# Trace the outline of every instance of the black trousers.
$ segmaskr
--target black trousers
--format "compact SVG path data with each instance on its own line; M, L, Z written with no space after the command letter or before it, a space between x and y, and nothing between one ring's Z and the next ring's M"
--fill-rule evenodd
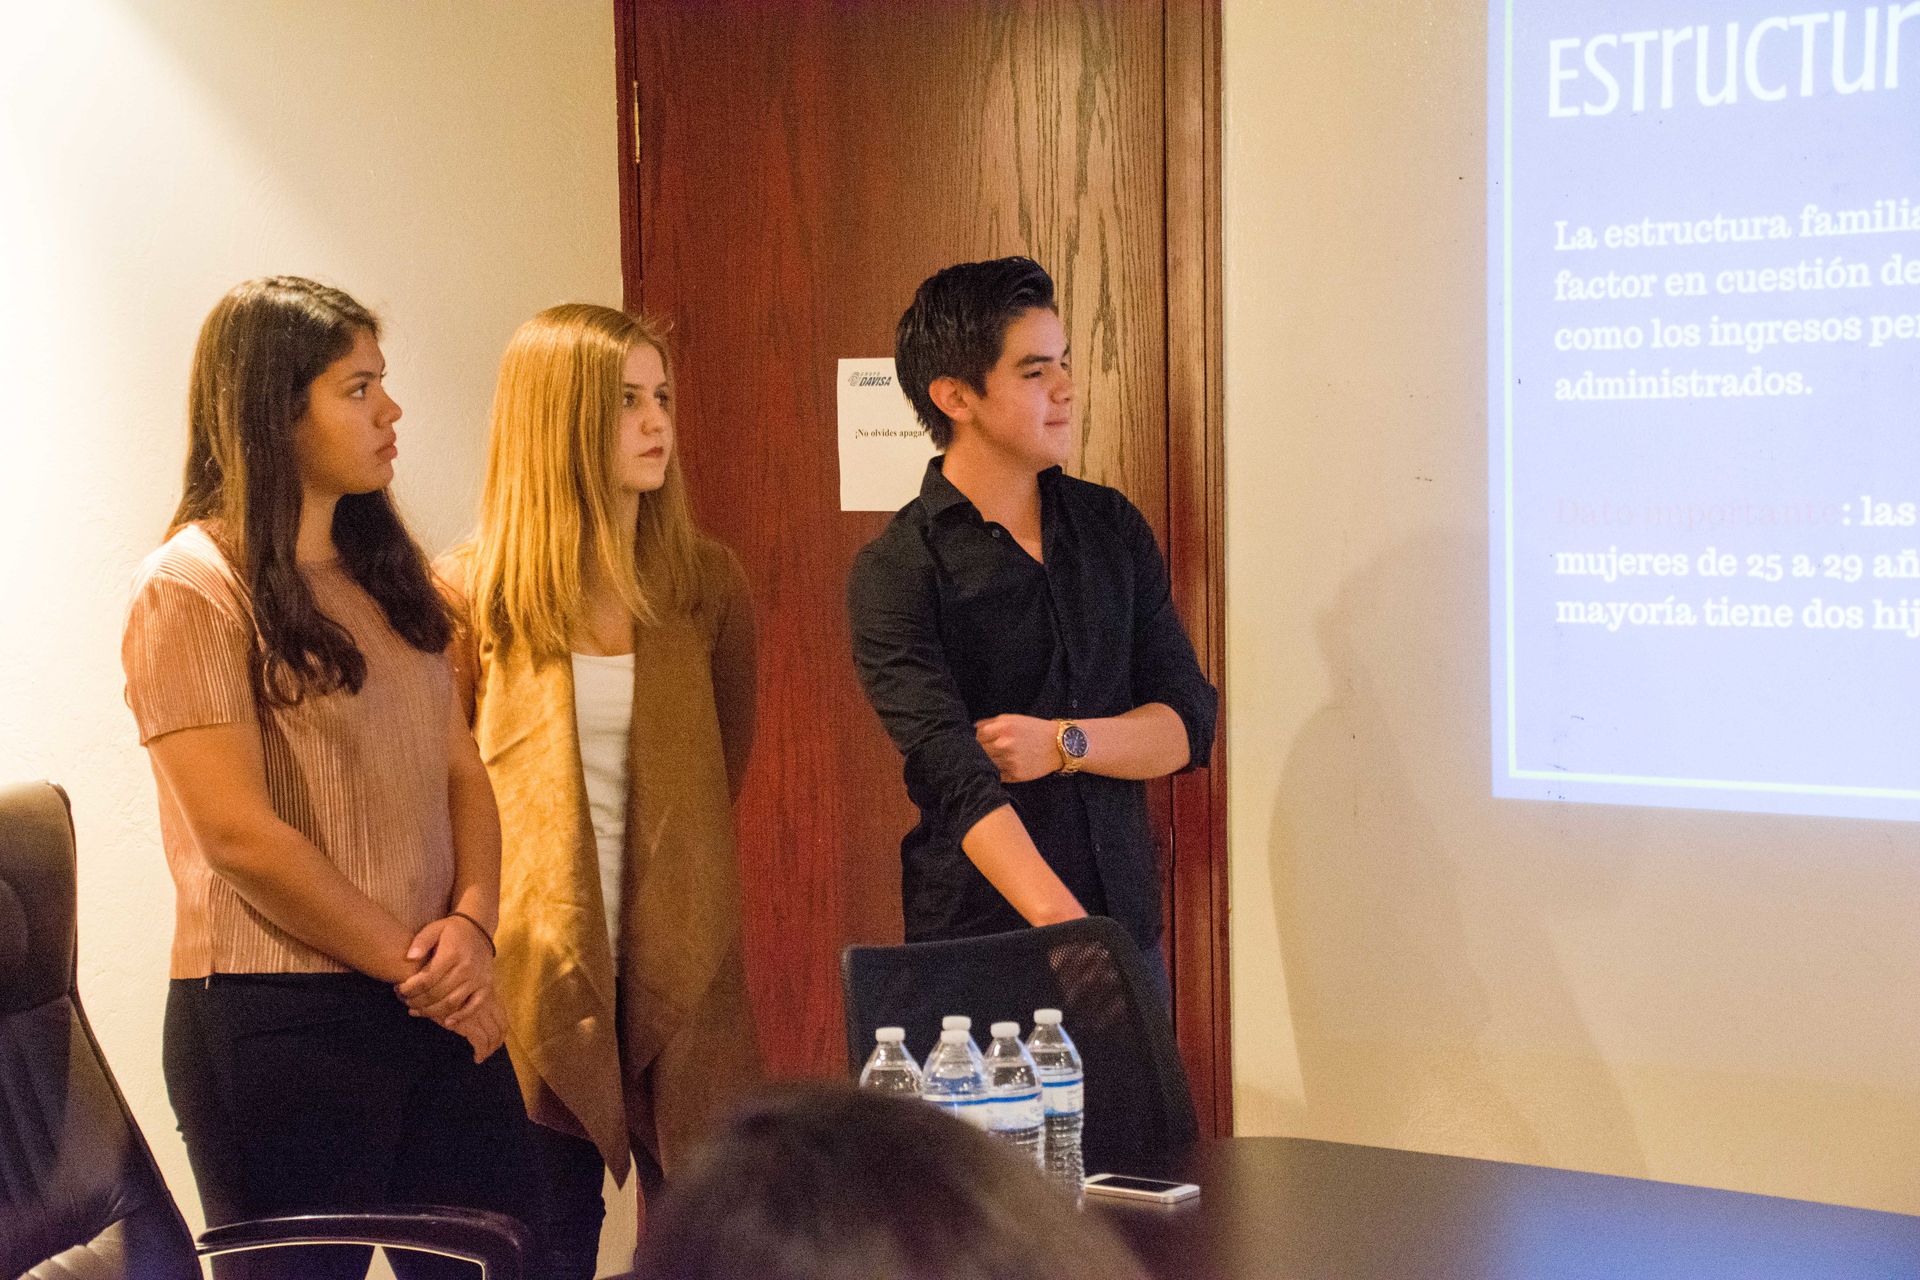
M438 1204L496 1210L533 1223L534 1167L527 1121L510 1062L502 1050L477 1066L465 1039L409 1012L386 984L360 974L249 974L171 982L163 1034L166 1083L210 1225L276 1214ZM259 1277L357 1278L365 1275L371 1250L348 1246L315 1246L230 1255L214 1262L220 1280ZM474 1275L475 1268L440 1257L391 1251L390 1262L402 1280Z
M598 1149L591 1141L533 1123L533 1144L542 1174L542 1194L538 1230L546 1244L546 1280L594 1280L604 1213L603 1186L606 1168ZM648 1203L653 1204L663 1185L662 1170L642 1144L633 1143L634 1177Z

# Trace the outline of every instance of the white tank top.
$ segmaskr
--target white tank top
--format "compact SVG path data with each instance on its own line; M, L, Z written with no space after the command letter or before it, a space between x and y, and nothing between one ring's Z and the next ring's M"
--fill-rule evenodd
M624 861L624 832L628 794L628 758L634 682L634 654L608 656L572 654L577 734L584 771L586 793L597 847L603 903L609 938L617 957L621 951L620 923Z

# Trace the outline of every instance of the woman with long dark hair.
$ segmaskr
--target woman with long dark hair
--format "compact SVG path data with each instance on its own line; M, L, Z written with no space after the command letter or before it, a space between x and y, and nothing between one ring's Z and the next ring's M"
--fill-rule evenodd
M275 276L238 285L207 316L193 359L185 488L165 543L139 566L123 642L128 699L157 777L163 843L178 896L163 1049L166 1080L210 1224L279 1213L437 1202L525 1214L526 1122L506 1054L492 962L499 885L499 827L492 792L453 691L447 648L453 631L424 559L388 497L400 408L387 393L377 320L347 294L300 278ZM215 1264L222 1275L363 1275L367 1251L324 1247L269 1251ZM396 1254L402 1276L439 1275L454 1262Z
M546 1178L542 1227L555 1280L593 1276L607 1169L624 1181L631 1166L649 1195L688 1153L724 1103L757 1079L759 1061L745 984L732 802L742 782L753 737L756 655L752 607L738 560L692 524L675 446L672 369L663 331L649 322L600 305L550 307L520 326L503 357L492 414L480 524L475 538L440 565L463 616L459 671L471 700L476 733L500 803L504 842L499 965L509 1038Z

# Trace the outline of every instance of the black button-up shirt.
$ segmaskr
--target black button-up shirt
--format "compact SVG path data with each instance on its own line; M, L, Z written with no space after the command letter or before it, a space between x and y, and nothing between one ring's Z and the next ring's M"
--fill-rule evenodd
M1040 475L1043 566L946 480L937 457L930 463L920 492L856 558L849 581L849 608L855 662L864 690L903 756L905 783L921 819L902 841L904 914L908 941L968 936L1023 927L1024 921L963 853L960 840L983 816L1011 802L1043 857L1089 913L1117 918L1143 948L1157 943L1160 932L1159 879L1142 783L1079 772L1006 785L975 736L974 721L1002 713L1075 720L1117 716L1147 703L1160 702L1177 712L1188 734L1190 768L1205 765L1211 753L1217 702L1173 607L1165 563L1146 520L1119 491L1049 470Z

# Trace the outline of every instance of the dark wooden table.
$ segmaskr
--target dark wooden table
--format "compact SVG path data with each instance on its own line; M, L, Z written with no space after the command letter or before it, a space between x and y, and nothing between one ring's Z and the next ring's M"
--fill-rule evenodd
M1167 1208L1087 1200L1128 1240L1153 1275L1169 1280L1263 1280L1268 1277L1361 1280L1903 1280L1920 1277L1920 1217L1528 1166L1290 1138L1234 1138L1201 1143L1179 1167L1180 1176L1203 1187L1199 1200Z

